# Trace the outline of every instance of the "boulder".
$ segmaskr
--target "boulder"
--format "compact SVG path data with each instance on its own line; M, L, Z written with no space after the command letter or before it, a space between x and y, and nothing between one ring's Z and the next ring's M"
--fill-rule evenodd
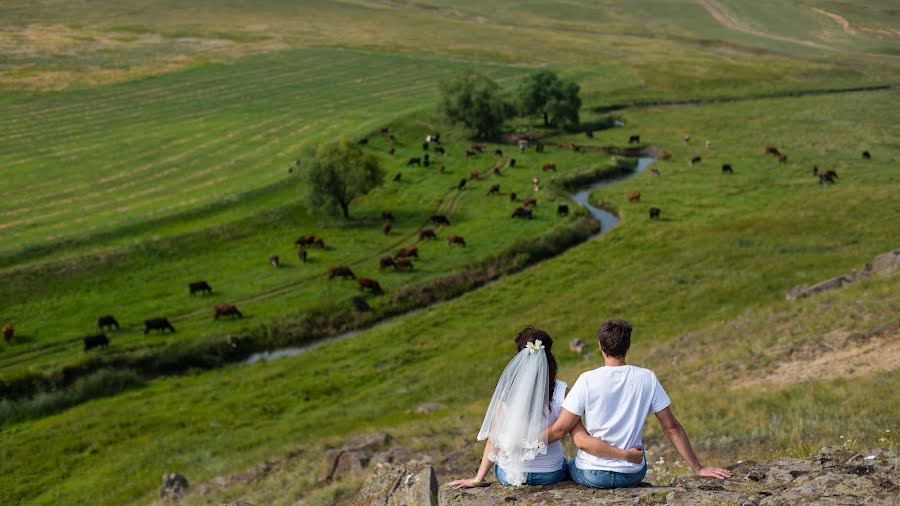
M868 270L875 273L885 274L893 271L900 267L900 248L892 251L875 257L871 264L867 264Z
M432 467L428 464L417 461L412 461L402 465L380 463L374 465L352 504L360 506L437 506L438 502L437 492L438 488L437 478Z
M390 436L382 431L377 433L357 435L347 444L343 447L326 451L318 478L319 482L339 479L345 476L357 476L363 474L365 468L373 456L373 450L385 444L390 440Z
M176 473L165 473L162 478L162 484L158 491L158 495L159 499L173 501L179 500L185 495L186 495L190 487L188 481L183 475Z
M449 406L441 403L425 403L417 406L416 412L420 414L427 414L439 410L445 409Z
M585 341L579 338L574 338L569 343L569 347L570 351L577 353L582 353L586 345Z

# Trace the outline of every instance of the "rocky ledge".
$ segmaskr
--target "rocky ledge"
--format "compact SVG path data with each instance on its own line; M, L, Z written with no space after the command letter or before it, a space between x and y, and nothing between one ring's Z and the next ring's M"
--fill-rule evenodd
M728 467L734 474L731 479L722 481L688 476L676 478L668 487L646 484L632 489L594 490L581 487L571 482L549 486L523 487L504 487L496 484L476 489L457 489L444 485L439 488L439 505L482 506L501 504L532 505L670 504L675 505L776 505L799 504L852 505L866 504L881 505L897 504L900 497L898 478L900 453L895 450L876 450L857 452L841 447L831 447L822 450L806 459L788 458L762 462L748 461ZM420 502L426 506L434 502Z

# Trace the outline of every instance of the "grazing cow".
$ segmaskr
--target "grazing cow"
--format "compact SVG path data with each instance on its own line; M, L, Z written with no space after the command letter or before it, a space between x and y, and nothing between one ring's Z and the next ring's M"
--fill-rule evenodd
M508 167L513 168L515 167L516 163L516 159L514 158L510 158L507 163Z
M410 157L406 165L409 166L420 166L422 165L422 161L420 157Z
M384 257L380 259L379 264L379 269L382 270L389 267L395 267L395 262L394 258L390 257Z
M558 205L557 210L558 217L559 216L567 216L569 213L569 209L568 205L567 205L561 204L563 205Z
M363 138L358 141L357 140L357 144L362 145L366 145L368 144L368 140L367 138Z
M819 176L819 183L824 184L828 183L833 184L836 182L835 180L838 176L835 170L828 170Z
M11 324L7 323L3 327L2 331L4 339L7 344L11 344L12 340L14 336L14 329Z
M573 143L561 143L557 146L561 149L568 149L576 151L578 150L577 146Z
M477 170L474 170L470 171L470 179L474 180L479 179L480 175L478 171Z
M468 158L473 157L477 155L477 152L469 149L465 151L465 157Z
M463 237L461 236L451 234L447 238L448 245L458 244L464 247L466 246L466 243Z
M194 296L196 292L201 292L206 294L211 295L212 290L209 284L205 281L201 281L193 282L189 283L189 295Z
M314 237L312 244L314 246L320 249L322 249L325 247L323 238L318 237Z
M659 208L655 207L651 207L649 211L649 215L650 219L659 219L661 211Z
M871 155L869 151L867 150L866 150L862 152L862 157L865 159L871 159Z
M389 234L392 228L392 226L390 222L384 222L382 226L382 230L385 235Z
M377 281L367 278L361 277L358 279L358 283L360 291L369 290L375 295L382 295L384 292L380 285Z
M494 154L494 156L498 157L502 157L503 155L503 151L500 149L495 149Z
M515 202L517 199L517 195L514 191L509 194L509 198L511 202Z
M473 150L480 153L484 152L487 146L483 144L472 144L469 148Z
M437 154L445 155L445 149L441 146L437 146L434 151Z
M279 268L280 266L280 260L279 256L275 255L273 255L269 257L269 263L275 268Z
M394 147L390 147L388 151L389 155L394 156L396 152L396 149Z
M542 143L538 142L537 142L535 146L535 151L539 153L543 153L544 151L544 146Z
M343 266L337 266L329 269L329 280L336 277L347 278L355 279L356 277L350 268Z
M457 186L457 189L461 191L462 190L464 189L467 183L467 180L464 178L460 180Z
M814 165L812 168L812 175L815 176L813 177L818 176L819 169L817 165Z
M441 164L439 168L439 173L444 174L446 169L444 164Z
M429 141L428 143L427 141L423 143L422 146L423 151L428 151L429 147Z
M684 135L683 137L683 141L685 145L689 144L691 138L690 135Z
M660 156L660 160L661 159L665 161L671 160L672 156L671 153L667 152L668 151L663 151Z
M629 194L628 197L629 202L636 202L640 201L641 196L640 192L634 191Z
M723 174L724 173L733 174L733 169L731 165L732 164L723 164L721 168Z
M359 296L353 296L352 301L354 307L357 311L364 312L371 311L371 307L367 303L363 297Z
M303 263L307 263L307 259L308 255L307 251L304 249L300 249L298 253L298 259Z
M514 218L522 218L522 219L526 218L530 220L533 216L533 210L529 208L521 207L517 207L514 211L511 217Z
M556 167L555 163L547 163L542 166L542 171L546 172L549 171L556 171Z
M398 171L393 177L391 181L398 182L400 181L402 177L402 173Z
M492 169L493 174L498 176L502 176L501 168L497 166L493 166Z
M689 163L690 166L692 166L696 163L700 163L702 160L701 156L697 155L693 157L692 157Z
M219 304L214 307L214 319L218 320L220 316L237 316L238 318L242 318L242 314L235 305L228 304Z
M652 173L656 176L660 176L660 172L657 168L653 167L652 169L651 167L651 173Z
M389 136L389 140L393 142L396 141L396 137L395 134L390 134Z
M394 255L395 260L399 258L406 258L413 257L418 258L418 251L417 247L410 247L408 248L401 248L395 256Z
M495 184L490 187L488 192L487 195L495 195L499 194L500 190L500 186L499 184Z
M390 212L382 212L381 214L381 218L386 221L391 222L395 221L395 219L394 215Z
M115 319L113 315L105 315L98 318L97 326L101 331L107 329L112 330L114 326L116 330L119 330L120 326L116 319Z
M312 245L315 241L317 237L311 235L307 236L302 236L293 242L295 246L307 246Z
M788 158L786 154L781 154L778 158L778 162L781 163L786 163Z
M639 144L640 142L640 136L638 135L632 135L629 137L628 144L637 143Z
M110 341L106 335L101 333L96 335L87 336L83 338L84 347L84 351L86 352L94 348L99 347L105 348L109 345Z
M431 162L431 161L428 155L426 154L423 159L422 164L425 167L429 167Z
M449 219L444 215L437 214L430 216L429 220L432 224L439 225L445 225L449 226L450 224Z
M413 270L413 266L412 261L408 258L398 258L394 263L395 270L405 269L409 270Z
M517 144L518 144L518 148L519 152L523 152L528 148L529 142L527 139L520 139Z
M379 133L383 135L388 133L389 132L389 128L387 127L381 127L379 131Z
M435 239L437 238L434 230L430 229L421 229L418 234L419 240L430 239Z
M144 333L148 334L150 330L156 330L162 332L168 330L175 334L175 329L172 325L167 318L162 317L158 317L145 320L145 329Z
M777 157L781 155L780 151L775 147L773 146L768 146L764 149L766 154L770 154Z
M523 202L523 207L528 207L535 206L537 205L537 201L535 197L527 197Z

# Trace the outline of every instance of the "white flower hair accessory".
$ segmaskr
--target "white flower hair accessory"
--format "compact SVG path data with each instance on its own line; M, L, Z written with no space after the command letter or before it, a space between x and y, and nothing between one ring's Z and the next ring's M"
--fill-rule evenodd
M526 349L527 347L529 351L529 354L533 354L535 352L540 349L544 349L544 347L541 340L535 340L533 343L529 341L526 345Z

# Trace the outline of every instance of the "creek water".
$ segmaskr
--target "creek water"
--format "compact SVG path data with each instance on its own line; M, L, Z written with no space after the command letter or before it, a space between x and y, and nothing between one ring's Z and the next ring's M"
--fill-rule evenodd
M643 171L653 163L656 159L652 157L639 157L635 170L625 175L616 178L608 179L593 184L569 196L572 201L582 206L596 219L602 224L599 234L605 233L617 225L620 221L618 217L609 212L592 205L589 201L590 194L595 191L621 182L630 178ZM350 331L340 335L317 341L308 345L300 346L286 347L274 350L254 353L241 363L245 364L254 364L262 361L266 362L300 354L316 348L325 344L349 338L363 331L388 323L393 318L387 318L367 328Z

